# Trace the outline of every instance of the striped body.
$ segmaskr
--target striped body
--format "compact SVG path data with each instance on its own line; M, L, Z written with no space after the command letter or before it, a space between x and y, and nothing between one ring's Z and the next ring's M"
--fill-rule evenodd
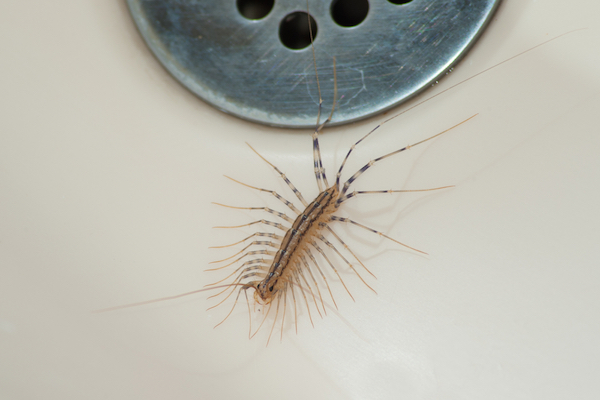
M294 268L300 267L300 256L306 252L309 243L319 236L326 223L330 221L330 216L336 211L338 206L336 202L339 192L336 187L332 186L319 194L315 200L296 218L292 226L287 232L273 260L266 278L257 285L254 296L256 300L262 304L269 304L276 294L284 287L284 283L291 280L290 276Z

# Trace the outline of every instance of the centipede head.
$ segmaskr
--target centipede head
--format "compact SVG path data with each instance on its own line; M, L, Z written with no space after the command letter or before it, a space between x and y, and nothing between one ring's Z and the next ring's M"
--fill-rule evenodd
M263 280L257 283L256 288L254 295L254 298L257 303L262 305L266 305L270 303L276 297L279 290L278 279L279 278L273 277L270 275Z

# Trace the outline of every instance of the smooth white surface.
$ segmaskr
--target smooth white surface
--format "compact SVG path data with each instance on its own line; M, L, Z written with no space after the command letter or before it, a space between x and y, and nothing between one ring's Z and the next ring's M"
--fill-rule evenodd
M264 205L259 195L224 179L222 173L259 186L285 191L274 173L243 144L246 140L287 173L308 198L316 194L308 132L285 132L250 124L213 110L178 85L154 60L137 33L122 1L37 2L3 1L0 7L0 271L0 397L4 399L324 398L331 399L595 399L599 393L600 319L599 272L600 137L597 119L600 103L598 2L505 0L486 34L455 72L425 97L539 43L573 29L586 28L530 52L431 101L386 125L357 152L357 163L430 136L474 114L479 116L435 141L368 173L359 185L361 189L424 188L455 183L456 189L428 195L383 196L360 199L345 214L430 253L426 258L355 230L339 230L377 276L375 296L348 274L348 284L357 301L353 304L338 283L333 285L343 320L332 313L311 327L304 314L297 337L291 328L265 348L266 331L249 341L243 308L217 329L212 329L226 310L203 311L211 304L204 295L108 314L90 314L90 310L194 290L215 279L203 271L209 262L226 253L206 248L242 239L242 232L212 230L211 226L247 222L253 217L209 204L211 200L236 205ZM329 129L321 144L329 172L350 144L384 118L379 117L347 127Z

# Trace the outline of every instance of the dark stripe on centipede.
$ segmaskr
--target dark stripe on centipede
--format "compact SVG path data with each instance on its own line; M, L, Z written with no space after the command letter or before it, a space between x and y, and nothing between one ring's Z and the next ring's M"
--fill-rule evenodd
M307 232L310 232L313 222L318 220L324 212L325 208L333 202L333 192L328 191L324 191L311 203L305 212L297 217L280 246L280 250L276 255L267 277L265 283L275 276L280 277L284 273L288 266L291 259L298 248ZM289 248L293 238L295 238L293 247ZM269 291L272 292L273 285L269 287ZM300 229L299 229L302 224L307 224Z

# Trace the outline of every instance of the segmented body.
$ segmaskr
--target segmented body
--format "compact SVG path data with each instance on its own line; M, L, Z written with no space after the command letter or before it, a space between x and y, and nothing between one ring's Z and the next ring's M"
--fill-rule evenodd
M312 298L314 305L320 315L327 313L320 286L315 276L320 276L327 289L335 307L337 306L327 279L312 252L316 250L335 274L349 295L353 298L342 278L319 244L324 244L370 289L374 291L365 281L354 267L342 254L322 233L328 233L370 274L374 276L329 225L334 222L351 224L390 240L404 247L423 253L380 232L347 218L340 217L334 214L342 204L358 195L384 193L428 191L448 188L449 186L428 189L400 190L349 191L353 182L376 163L430 140L475 117L475 115L429 138L391 152L370 161L352 175L342 184L341 177L346 162L355 148L384 124L455 87L523 54L562 36L563 34L538 45L467 78L383 121L350 147L337 172L335 184L330 186L327 181L321 157L318 136L333 114L337 97L335 57L333 61L334 79L334 102L330 116L321 126L319 122L322 101L316 64L314 62L319 94L319 110L315 132L312 137L313 143L314 172L320 193L312 203L308 204L300 193L282 172L276 167L257 153L261 158L275 169L300 201L307 208L302 212L298 211L293 204L273 191L257 188L243 184L254 189L270 193L296 213L297 217L293 220L283 214L264 207L247 208L241 207L231 207L246 209L261 209L284 219L293 225L288 229L277 222L262 220L241 226L262 223L285 231L284 238L272 233L259 232L243 240L242 242L254 236L268 237L276 241L255 241L243 249L238 255L253 245L264 245L277 248L276 252L265 250L249 251L242 255L237 261L246 256L262 254L273 256L272 262L268 263L263 258L247 261L226 278L207 286L215 286L237 273L237 277L232 283L225 285L225 290L215 296L230 290L229 294L216 306L220 304L239 288L238 294L231 310L219 325L227 319L235 307L240 294L248 289L255 289L254 299L257 303L268 306L262 326L271 309L271 305L276 302L275 321L271 329L270 338L279 314L281 300L283 299L282 334L286 308L288 291L292 297L297 331L297 314L295 290L297 288L304 299L310 320L312 320L308 298ZM250 325L250 336L254 335ZM215 269L219 270L234 263ZM248 303L249 315L251 310ZM313 273L313 269L319 273Z
M256 286L255 299L263 304L269 304L275 295L285 286L283 282L288 282L293 274L293 267L301 265L301 256L307 252L309 242L313 241L320 234L325 224L330 221L330 217L338 208L336 202L339 192L336 187L331 187L319 194L315 200L296 218L291 228L287 231L275 256L266 277Z
M285 232L283 236L276 233L259 231L233 244L213 247L222 248L234 246L256 237L263 237L271 240L255 240L232 256L212 263L221 263L241 254L235 261L207 271L223 270L232 265L242 261L240 266L224 278L201 289L173 296L99 310L98 313L174 299L219 288L224 289L210 298L224 295L223 299L211 308L217 307L228 299L237 290L235 301L229 312L217 326L224 322L233 313L242 292L246 295L249 315L252 311L246 293L248 289L254 290L255 303L265 306L266 310L261 326L268 317L272 304L276 303L276 312L269 339L277 321L282 300L283 308L281 320L282 332L287 306L287 295L291 295L297 331L297 292L303 300L312 324L311 303L320 315L327 314L321 288L325 285L334 306L337 307L330 285L313 252L316 251L335 274L349 295L353 298L337 269L334 262L330 260L321 246L325 245L344 264L370 289L374 291L333 243L323 235L331 235L335 241L344 248L365 271L374 276L336 233L331 226L333 222L350 224L390 240L402 246L419 251L384 234L350 219L335 215L342 204L358 195L441 190L450 186L428 189L398 190L349 191L352 184L367 170L380 161L437 137L474 117L473 116L446 130L419 142L396 150L370 161L342 183L342 173L347 160L356 147L384 124L461 84L549 42L572 32L567 32L544 42L465 79L385 120L351 146L342 162L336 175L335 185L329 186L321 158L318 136L333 114L335 107L334 102L329 118L320 126L319 121L322 100L319 87L319 112L315 131L312 136L313 142L314 171L320 194L309 204L302 195L282 172L253 149L256 153L278 173L305 208L302 212L292 203L274 191L255 187L233 180L243 185L272 195L295 213L297 217L291 218L282 213L266 207L244 207L224 206L230 208L267 211L292 225L288 227L281 223L264 219L242 225L216 228L238 228L258 224L266 225ZM248 250L254 246L265 246L276 250ZM245 261L241 260L252 256L261 256ZM253 332L250 325L250 336L254 335L260 328ZM334 83L336 83L334 58ZM319 84L315 62L315 73ZM233 281L225 282L234 276Z
M253 288L255 302L267 307L261 326L271 311L272 303L276 304L275 319L271 329L272 333L281 310L282 333L287 307L288 293L292 300L295 324L297 330L297 291L303 299L311 322L311 303L321 316L327 313L321 289L324 285L335 307L337 307L329 282L314 253L317 252L344 287L349 296L354 299L338 270L335 260L331 260L323 246L349 269L370 289L374 292L354 266L324 234L328 234L351 255L356 262L370 274L374 276L331 227L332 222L351 224L388 239L402 246L418 251L378 231L347 218L335 215L341 204L359 195L437 190L449 187L415 190L350 191L351 185L369 168L388 157L393 156L434 138L462 123L412 145L404 147L370 161L344 181L341 179L346 162L357 145L369 136L377 127L351 146L339 168L334 185L328 184L321 158L318 135L324 124L318 126L313 135L314 173L320 192L310 205L283 172L263 157L250 146L252 150L275 170L305 207L304 211L300 211L289 201L274 191L251 186L230 178L234 181L250 188L271 194L298 215L293 219L281 212L265 207L240 207L217 204L229 208L264 211L280 218L292 225L288 227L278 222L262 219L244 225L218 228L237 228L258 224L270 226L285 232L283 236L268 232L257 232L238 242L221 247L234 246L255 237L267 237L272 240L255 240L234 255L212 263L221 263L240 255L236 260L208 271L222 270L241 261L240 266L224 278L206 286L226 288L211 298L227 293L222 300L211 308L217 307L237 291L236 299L229 313L217 326L224 322L231 314L235 308L241 293L245 294L251 322L252 312L246 291ZM266 246L277 250L248 250L254 246ZM250 336L254 335L260 328L253 332L250 323ZM261 256L245 261L241 260L252 256ZM235 275L234 281L222 284Z

